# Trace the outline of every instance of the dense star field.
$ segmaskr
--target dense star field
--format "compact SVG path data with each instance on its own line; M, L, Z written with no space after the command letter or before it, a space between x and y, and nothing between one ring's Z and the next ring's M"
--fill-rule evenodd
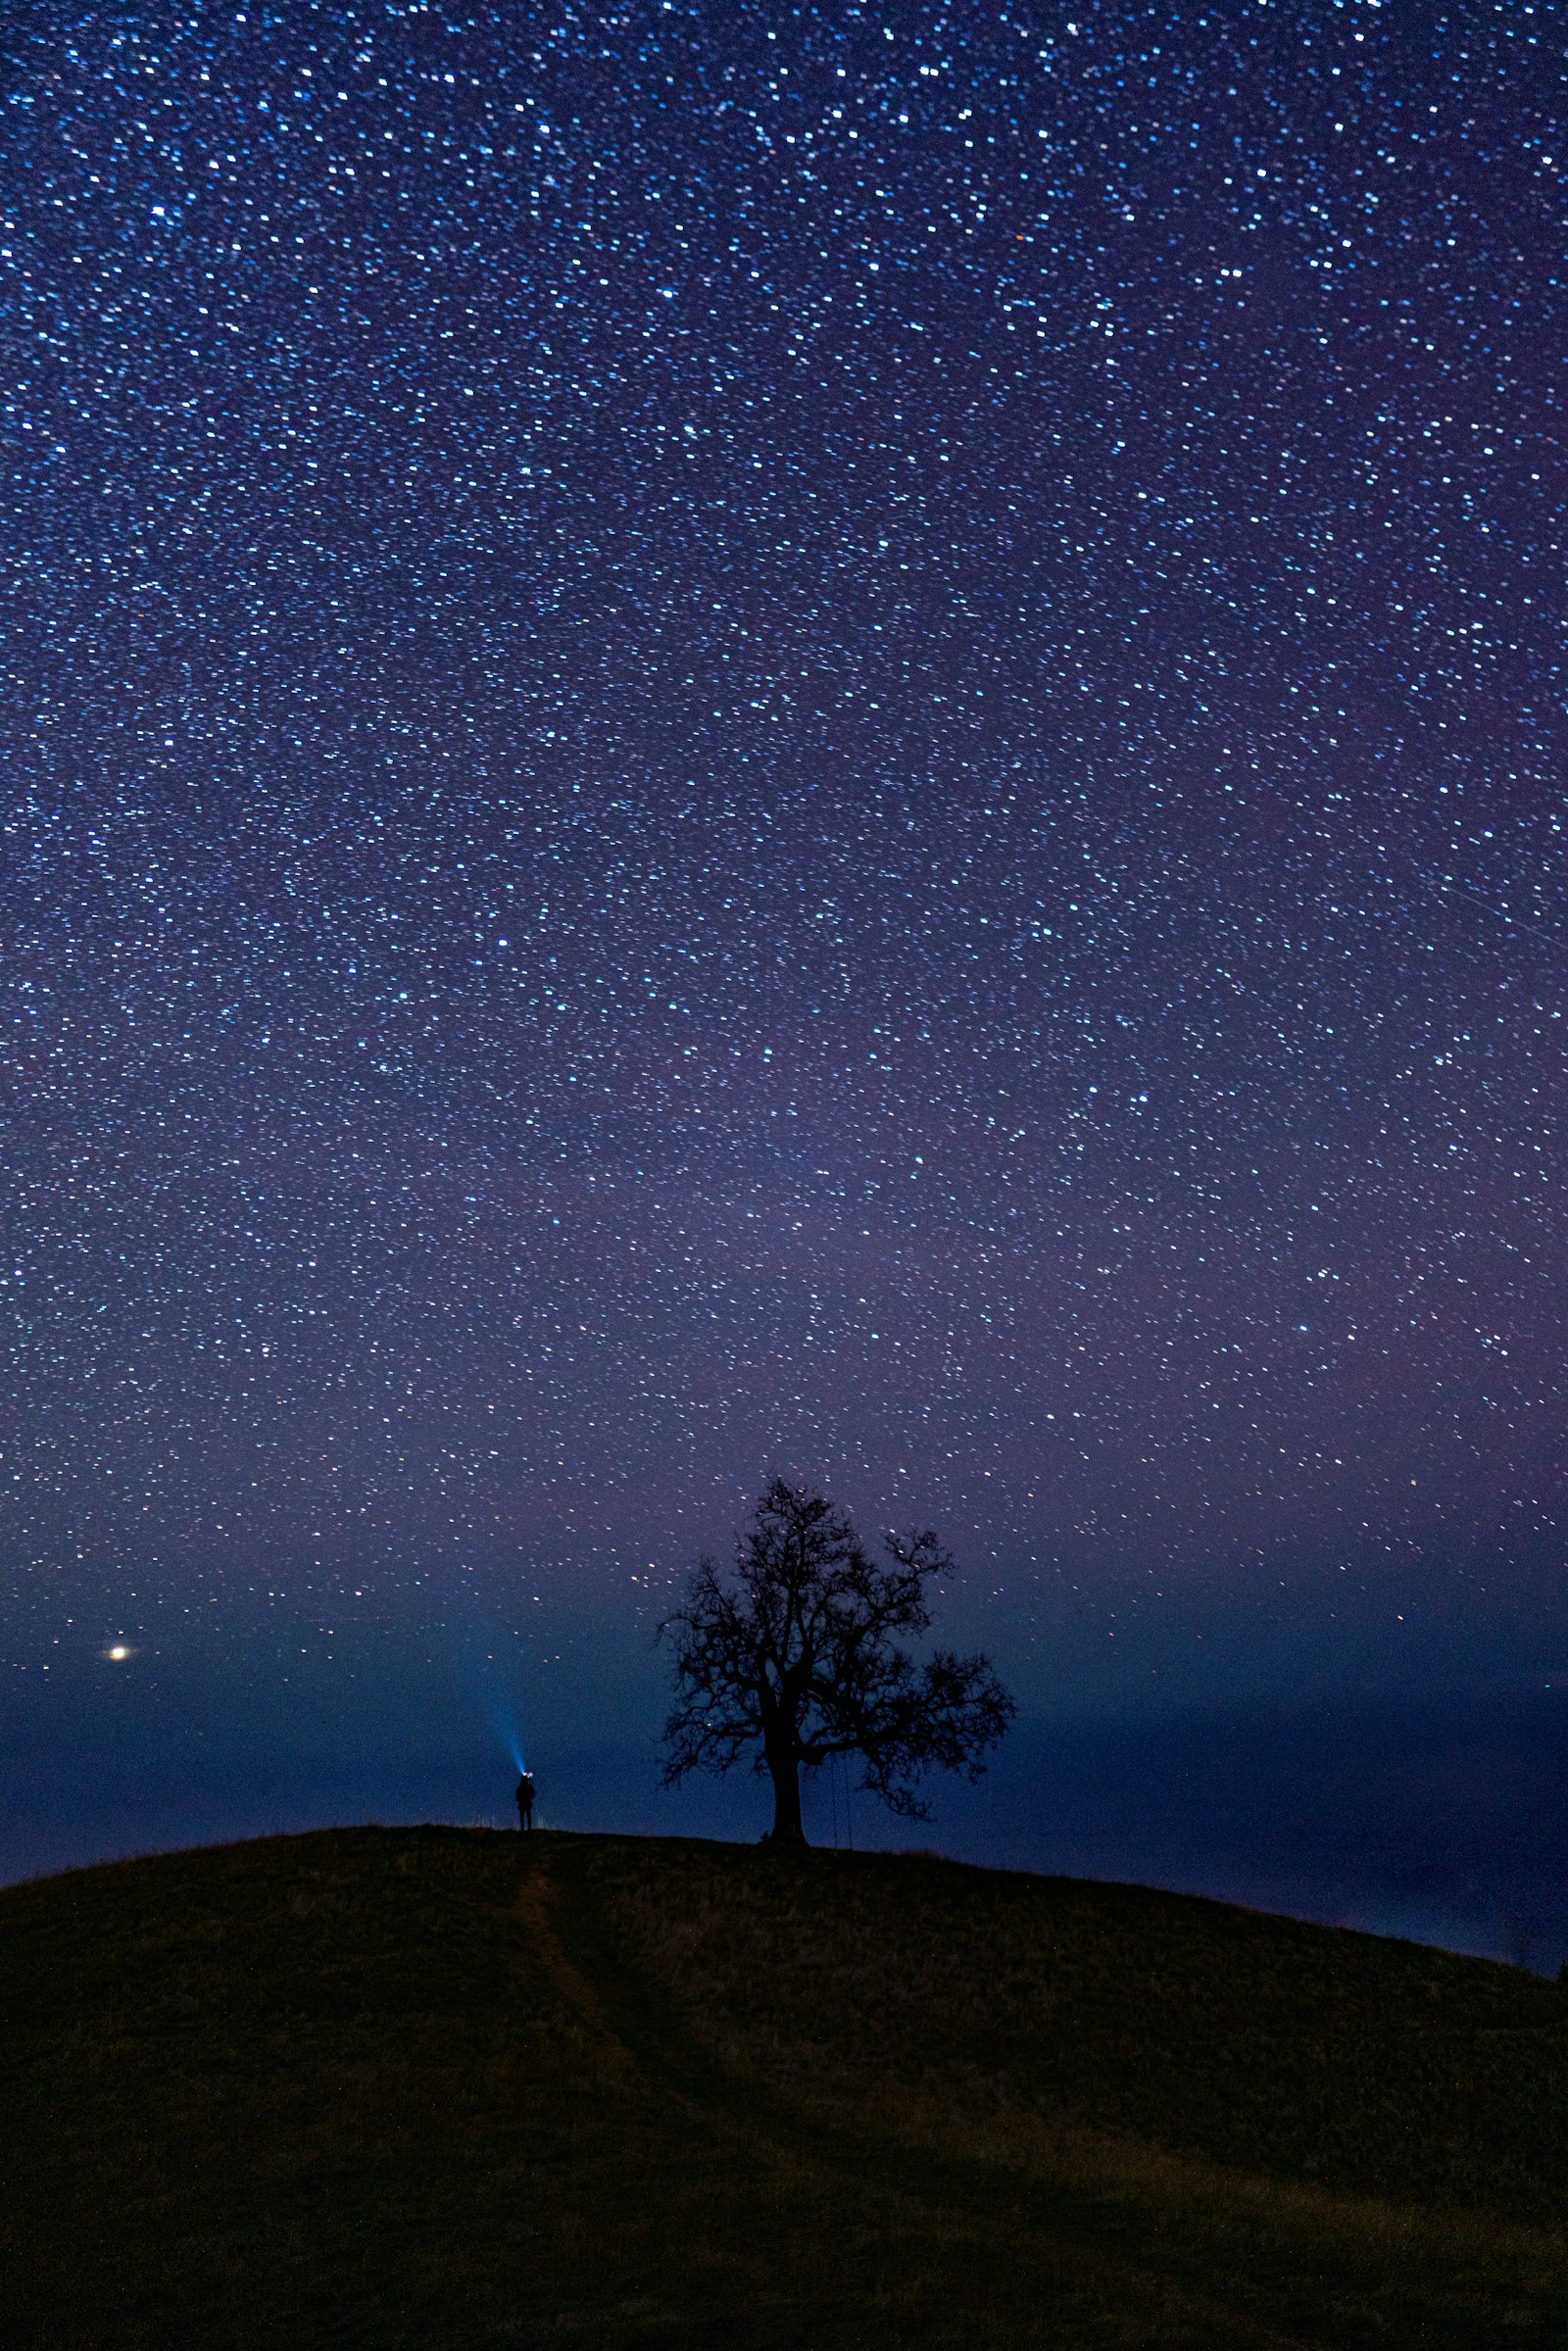
M1561 1648L1563 927L1563 30L1544 7L741 5L288 5L21 12L9 44L3 261L10 472L4 727L4 1573L14 1746L40 1786L95 1708L122 1708L119 1777L190 1710L281 1724L369 1678L381 1726L426 1722L430 1685L395 1660L472 1653L513 1699L606 1737L658 1704L647 1636L697 1547L720 1547L766 1471L817 1480L871 1523L936 1523L970 1573L952 1602L1039 1718L1086 1692L1133 1716L1159 1691L1568 1679Z

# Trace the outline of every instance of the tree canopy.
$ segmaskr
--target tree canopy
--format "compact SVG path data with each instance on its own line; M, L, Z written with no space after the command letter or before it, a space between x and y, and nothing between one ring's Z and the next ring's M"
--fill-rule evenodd
M665 1725L663 1782L672 1787L695 1770L722 1774L747 1759L773 1783L775 1840L804 1843L799 1775L838 1754L861 1759L860 1786L905 1818L927 1818L917 1783L933 1765L980 1778L986 1753L1003 1736L1016 1709L986 1657L938 1648L918 1665L903 1641L930 1629L929 1585L953 1572L953 1561L932 1532L885 1539L891 1565L880 1565L864 1549L850 1519L823 1497L773 1480L738 1539L733 1568L703 1559L689 1581L684 1605L660 1628L671 1642L676 1700Z

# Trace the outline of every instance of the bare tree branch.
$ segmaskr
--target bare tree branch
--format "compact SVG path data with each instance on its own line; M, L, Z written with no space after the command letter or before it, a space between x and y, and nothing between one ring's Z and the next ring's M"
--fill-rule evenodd
M924 1818L917 1783L933 1766L980 1778L986 1753L1004 1736L1015 1709L986 1658L939 1649L918 1668L899 1637L925 1633L931 1624L927 1586L954 1571L951 1558L932 1532L886 1539L892 1567L881 1567L866 1554L850 1520L823 1498L775 1480L764 1490L727 1572L704 1558L692 1575L684 1605L659 1629L670 1641L676 1701L664 1727L663 1784L673 1787L694 1771L725 1773L747 1758L774 1782L776 1838L803 1842L798 1775L837 1754L858 1754L864 1766L859 1785L903 1817Z

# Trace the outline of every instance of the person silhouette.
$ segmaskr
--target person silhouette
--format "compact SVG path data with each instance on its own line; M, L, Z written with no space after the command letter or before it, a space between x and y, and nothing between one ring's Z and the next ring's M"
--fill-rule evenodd
M516 1785L515 1795L520 1831L529 1831L532 1825L532 1814L535 1797L535 1785L530 1774L524 1769Z

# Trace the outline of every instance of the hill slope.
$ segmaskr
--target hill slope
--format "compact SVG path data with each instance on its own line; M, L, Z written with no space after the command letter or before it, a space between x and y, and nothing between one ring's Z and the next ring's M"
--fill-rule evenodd
M975 1870L917 1856L801 1854L684 1841L425 1829L329 1832L85 1870L0 1893L2 2307L13 2345L447 2345L1001 2346L1537 2345L1568 2343L1568 1996L1511 1969L1151 1891Z

